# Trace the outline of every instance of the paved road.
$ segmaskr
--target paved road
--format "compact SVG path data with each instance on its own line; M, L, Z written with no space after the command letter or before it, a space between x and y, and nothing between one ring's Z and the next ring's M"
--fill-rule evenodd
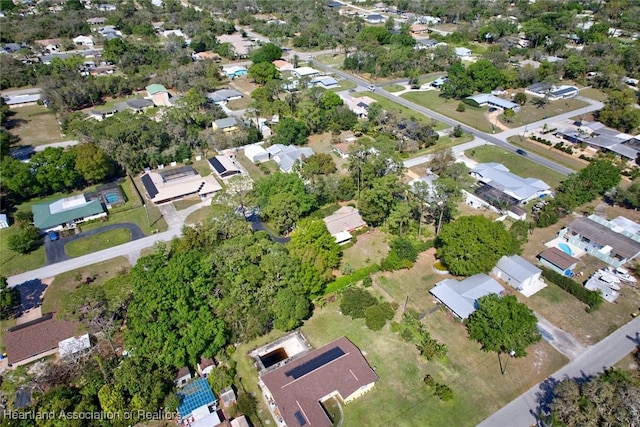
M69 141L64 141L60 142L41 145L35 147L34 150L37 152L43 151L47 148L49 147L58 148L62 148L79 144L79 140L67 140Z
M467 150L480 146L488 144L487 142L481 139L476 137L472 141L452 147L451 151L454 155L462 153ZM403 161L404 167L409 168L421 164L429 162L434 154L427 154L417 157Z
M145 237L144 234L138 225L131 223L120 223L109 225L77 234L67 237L62 237L56 241L52 241L47 237L45 237L46 266L70 259L64 249L66 244L79 239L100 233L116 229L123 228L128 229L131 234L131 240L137 240Z
M640 343L640 317L634 319L598 343L590 347L574 360L556 372L544 381L538 384L480 423L477 427L529 427L537 424L538 420L536 415L539 411L540 406L545 407L544 403L548 401L549 391L557 382L567 378L575 378L593 375L601 372L605 369L612 366L636 348Z

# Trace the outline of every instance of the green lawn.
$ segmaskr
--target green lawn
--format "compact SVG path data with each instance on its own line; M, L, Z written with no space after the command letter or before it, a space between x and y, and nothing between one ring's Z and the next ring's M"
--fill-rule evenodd
M177 211L182 210L183 210L202 202L199 198L193 198L191 199L185 199L174 201L173 204Z
M195 211L188 215L185 221L185 224L194 224L201 223L207 219L211 213L211 207L205 206Z
M509 127L518 127L544 119L546 117L550 117L590 105L583 101L575 99L570 99L553 101L541 108L536 107L529 98L529 100L513 118L510 124L506 122L503 115L498 116L499 120L505 125Z
M45 262L45 252L43 244L31 253L22 255L12 251L8 247L8 237L19 232L18 225L13 225L8 228L0 229L0 275L5 276L10 276L38 268L43 266Z
M13 113L9 120L9 129L11 133L20 137L19 145L29 145L36 146L63 141L55 114L52 110L40 105L16 108L9 111Z
M524 178L531 177L537 178L545 181L551 188L556 188L560 182L566 179L566 176L560 174L544 166L540 165L517 154L506 151L498 147L486 145L465 151L466 156L481 163L492 162L501 163L514 173Z
M343 79L342 80L338 80L338 86L334 88L329 89L329 91L336 92L338 92L355 88L357 85L349 80Z
M360 235L356 236L356 243L351 246L343 252L342 266L349 265L355 269L366 267L376 263L380 263L384 257L389 253L389 245L387 235L378 229L372 231L370 230Z
M72 257L76 257L88 254L88 253L95 252L129 242L131 239L131 232L127 229L120 228L112 230L99 233L72 241L66 244L64 249L68 256Z
M404 90L405 90L405 86L397 84L390 84L392 85L384 86L383 89L389 92L398 92Z
M583 168L587 165L578 159L576 159L565 153L563 153L551 147L542 146L528 139L523 139L522 142L520 137L511 137L507 140L514 145L526 149L526 150L547 158L557 163L577 171Z
M585 88L580 90L579 95L593 99L603 102L607 100L607 94L597 89L593 88Z
M4 334L7 330L16 325L16 319L10 319L6 320L0 320L0 352L3 353L5 352L4 339Z
M45 313L58 311L65 296L74 291L79 284L86 280L87 277L93 277L92 285L96 286L100 286L110 278L131 267L127 259L123 257L118 257L110 260L66 272L56 276L52 283L48 286L45 292L42 303L42 312Z
M334 54L331 53L315 56L314 59L324 64L334 67L341 68L343 64L345 57L344 53L336 53Z
M399 111L401 115L407 119L413 119L424 123L435 122L434 130L436 131L445 129L449 126L443 123L433 120L408 108L390 100L378 94L368 91L366 92L362 92L354 93L353 96L357 98L358 97L367 96L375 100L386 110L395 111Z
M211 174L212 172L211 168L209 165L206 155L202 155L202 159L198 161L195 161L192 166L193 166L197 173L198 172L202 177L207 176Z
M236 158L239 163L246 169L250 176L253 180L259 179L269 174L274 173L279 170L279 169L275 161L269 161L258 164L255 164L251 161L245 156L243 151L238 151L236 154Z
M425 107L475 128L484 132L491 133L493 129L491 124L485 116L488 109L487 107L475 108L465 104L465 112L457 112L456 109L461 101L448 99L439 97L439 91L429 91L410 92L400 95L400 96L421 106Z

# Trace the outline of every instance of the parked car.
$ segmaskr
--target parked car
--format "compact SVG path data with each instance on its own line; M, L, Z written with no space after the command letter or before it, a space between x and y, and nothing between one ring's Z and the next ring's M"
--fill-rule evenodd
M368 88L370 91L375 92L375 88L376 89L374 85L369 85Z
M48 233L48 237L51 242L59 240L59 234L55 231L49 231Z
M353 89L349 89L348 92L349 93L355 93L356 91L356 90L354 87Z
M519 150L516 150L517 154L524 156L528 155L527 154L527 152L521 149L517 149Z

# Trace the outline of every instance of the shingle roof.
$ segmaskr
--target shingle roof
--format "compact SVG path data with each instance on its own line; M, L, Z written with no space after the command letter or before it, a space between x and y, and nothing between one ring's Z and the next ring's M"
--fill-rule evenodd
M601 246L610 246L614 253L630 260L640 253L640 242L637 242L632 239L590 219L582 217L574 220L566 228L580 235Z
M323 219L330 234L334 235L340 232L347 231L352 231L366 226L366 222L362 218L357 208L347 206L343 206L331 215L328 216Z
M61 210L52 210L52 206L56 206L67 199L60 199L52 203L38 204L32 205L32 210L34 218L34 225L40 229L47 229L79 219L99 214L105 211L100 201L96 199L86 203L67 208L61 208Z
M218 129L222 129L232 127L237 125L237 119L234 117L228 117L221 119L215 120L215 124Z
M63 340L74 336L79 326L79 323L67 321L60 321L55 318L53 314L49 313L40 318L27 323L16 326L8 330L4 337L4 341L9 364L17 363L32 357L49 351L58 347L58 343Z
M488 295L492 293L499 294L504 290L500 284L486 274L477 274L459 282L453 279L447 279L440 282L429 292L443 303L460 318L465 319L476 310L476 301L483 296Z
M354 393L361 387L368 385L378 380L378 376L371 368L358 348L344 336L334 341L262 376L261 380L266 385L274 399L285 422L288 427L300 427L304 425L309 425L315 427L330 427L332 424L320 403L321 399L336 391L345 399Z
M226 101L230 99L230 98L241 97L242 95L240 92L234 89L223 89L207 94L207 98L213 102L217 102Z
M540 269L518 255L513 255L511 256L503 256L498 262L496 267L515 279L519 282L522 282L531 277L542 272Z
M538 255L539 259L543 259L554 265L562 270L566 270L578 262L579 260L564 252L557 248L553 247L548 248Z

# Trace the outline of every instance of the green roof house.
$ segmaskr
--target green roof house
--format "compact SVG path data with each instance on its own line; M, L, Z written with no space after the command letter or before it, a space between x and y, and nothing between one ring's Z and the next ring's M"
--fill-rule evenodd
M170 95L167 89L163 85L159 84L151 84L145 88L148 94L147 98L153 101L155 106L171 106L172 104L169 99L170 99Z
M87 201L83 194L57 200L49 204L33 204L32 209L35 226L44 232L56 229L61 229L64 225L78 223L106 216L107 214L100 200Z

